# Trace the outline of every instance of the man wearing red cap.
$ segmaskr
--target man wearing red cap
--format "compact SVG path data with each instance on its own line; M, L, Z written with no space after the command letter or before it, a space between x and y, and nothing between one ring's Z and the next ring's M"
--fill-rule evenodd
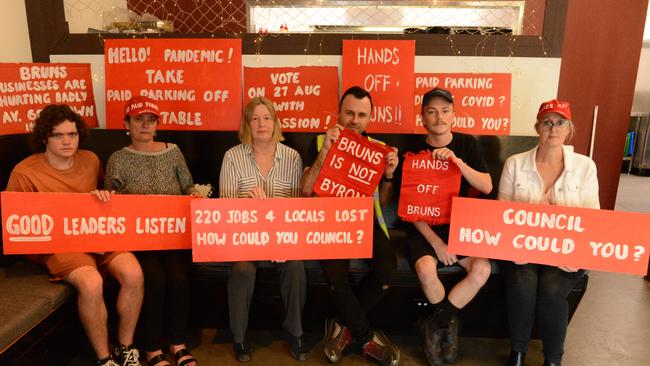
M132 346L134 333L143 297L143 276L140 265L134 255L128 252L113 252L111 253L63 253L34 255L29 258L46 267L53 281L67 281L78 291L78 309L79 317L98 359L97 364L101 366L118 366L117 360L121 365L140 366L138 350ZM7 185L7 191L32 192L54 192L93 193L102 201L110 201L110 193L96 188L103 183L103 175L100 161L94 153L86 150L78 150L79 140L87 135L87 128L83 119L66 105L49 105L41 111L37 119L31 136L32 144L39 153L34 154L19 163L12 172ZM115 359L110 355L109 348L107 324L107 311L103 296L103 283L102 272L112 276L119 282L120 286L116 308L119 317L118 328L118 341L124 346L116 348L120 352Z
M505 200L576 207L599 208L598 182L595 163L586 156L575 153L572 146L564 145L572 138L574 131L569 103L555 99L541 104L535 125L539 138L538 146L529 151L514 155L506 160L500 181L498 199ZM568 322L568 309L567 296L585 271L565 266L551 266L519 262L506 267L508 313L512 351L507 366L523 366L533 324L537 318L546 366L560 366Z

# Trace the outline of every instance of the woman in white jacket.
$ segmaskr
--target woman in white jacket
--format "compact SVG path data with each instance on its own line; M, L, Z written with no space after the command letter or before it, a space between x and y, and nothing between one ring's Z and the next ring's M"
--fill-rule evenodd
M507 159L500 180L498 198L504 200L577 207L599 208L598 185L596 166L590 158L574 152L572 146L564 145L573 137L574 131L569 103L556 100L552 100L541 104L535 126L539 139L538 146L526 152L514 155ZM583 270L564 266L558 267L525 263L515 263L507 273L507 291L508 313L512 349L507 366L523 366L534 321L538 320L539 332L542 340L545 366L560 366L568 322L568 294L583 274Z

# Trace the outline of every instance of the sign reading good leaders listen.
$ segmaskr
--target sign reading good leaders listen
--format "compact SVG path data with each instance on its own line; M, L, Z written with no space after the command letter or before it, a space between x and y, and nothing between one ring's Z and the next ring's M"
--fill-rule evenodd
M398 214L403 220L411 222L424 221L432 225L446 224L450 222L452 198L458 196L460 188L461 172L457 165L451 161L434 159L430 150L424 150L416 154L407 153L404 158L402 176L402 181L398 209Z
M512 202L461 198L454 198L449 239L449 252L471 256L559 266L567 266L575 268L643 275L647 274L650 244L650 232L638 228L646 226L650 219L648 214Z
M98 126L91 79L90 64L54 63L0 63L0 117L2 121L0 128L0 135L8 134L29 133L33 128L34 122L43 108L49 104L67 104L84 118L88 126L93 127Z
M427 133L423 126L421 113L422 96L428 91L436 87L449 90L454 95L454 105L455 117L452 128L453 131L479 135L509 135L511 120L511 74L507 73L415 73L415 133Z
M310 66L303 66L299 67L244 68L244 76L245 104L253 98L259 96L263 96L272 101L281 123L282 130L292 132L321 132L332 126L336 121L338 110L338 69L334 67Z
M196 199L191 201L192 221L192 242L194 262L214 262L252 260L303 260L369 258L372 254L373 198L276 198L259 200L253 199Z
M238 130L241 117L241 39L112 39L105 42L107 128L123 129L124 108L126 103L132 96L139 95L147 96L157 101L161 111L161 116L158 128L172 130Z
M386 41L372 40L343 40L342 91L352 86L360 86L371 94L373 103L371 119L366 131L373 133L411 133L414 129L414 120L412 106L414 95L415 40Z
M128 195L111 195L111 200L105 204L92 194L72 193L60 193L8 192L1 192L2 212L3 244L4 254L34 254L51 253L186 249L191 248L191 224L188 218L191 198L186 196Z
M349 197L372 196L382 177L386 166L386 156L390 148L377 142L372 142L366 137L343 128L338 139L327 153L325 160L313 187L313 192L322 197Z

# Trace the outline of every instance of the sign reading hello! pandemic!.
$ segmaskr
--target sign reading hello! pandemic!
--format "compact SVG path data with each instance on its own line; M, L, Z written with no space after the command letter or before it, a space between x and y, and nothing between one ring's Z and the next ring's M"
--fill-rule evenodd
M349 197L372 196L380 181L386 166L386 156L391 148L378 142L371 141L366 137L343 128L338 139L327 153L325 160L313 187L313 192L322 197Z
M463 198L454 198L449 239L449 251L455 254L558 266L567 266L575 268L643 275L647 274L650 244L650 233L646 230L638 230L650 221L648 214L512 202Z
M450 161L434 159L430 150L424 150L416 154L407 153L404 158L402 172L402 179L398 209L398 214L403 220L411 222L424 221L432 225L446 224L450 222L452 198L458 196L460 188L461 172L457 165Z
M426 133L422 123L421 108L423 95L428 91L436 87L440 87L448 90L454 95L454 103L455 117L452 129L454 131L478 135L509 135L511 122L511 74L507 73L415 73L415 133Z
M3 228L3 244L4 254L36 254L49 253L187 249L191 249L191 224L188 219L191 198L186 196L126 195L111 195L111 202L104 203L91 194L72 193L1 192Z
M365 131L372 133L411 133L414 129L413 103L415 82L414 75L415 53L415 40L386 41L374 40L343 40L342 88L343 92L351 86L360 86L371 94L374 106L371 115L371 121Z
M199 199L191 201L192 221L193 262L214 262L252 260L303 260L369 258L372 253L373 199L368 197L354 198L278 198L258 200L252 199Z
M271 100L276 110L281 123L282 130L292 132L321 132L332 126L336 121L338 109L338 67L306 66L299 67L267 67L260 68L244 67L244 105L254 97L263 96Z
M127 100L136 95L144 95L156 100L159 104L161 116L158 128L170 130L238 130L241 117L241 70L242 64L240 39L115 39L105 41L106 98L107 120L107 128L123 129L124 108Z
M33 128L35 120L42 109L49 104L67 104L83 117L89 127L94 127L98 126L89 64L55 63L0 63L0 114L2 121L0 128L0 135L8 134L29 133Z

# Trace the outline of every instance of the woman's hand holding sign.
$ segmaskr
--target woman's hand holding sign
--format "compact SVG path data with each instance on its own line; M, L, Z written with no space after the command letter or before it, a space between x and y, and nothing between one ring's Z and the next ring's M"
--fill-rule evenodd
M97 198L103 202L109 202L110 200L110 195L115 193L115 191L101 190L94 190L89 193L95 195Z
M266 194L262 188L263 187L256 186L248 192L248 196L251 198L258 199L265 199L267 198Z
M395 171L398 165L399 160L398 155L398 149L396 148L392 148L392 152L391 150L386 156L386 167L384 173L384 177L387 179L392 179Z

